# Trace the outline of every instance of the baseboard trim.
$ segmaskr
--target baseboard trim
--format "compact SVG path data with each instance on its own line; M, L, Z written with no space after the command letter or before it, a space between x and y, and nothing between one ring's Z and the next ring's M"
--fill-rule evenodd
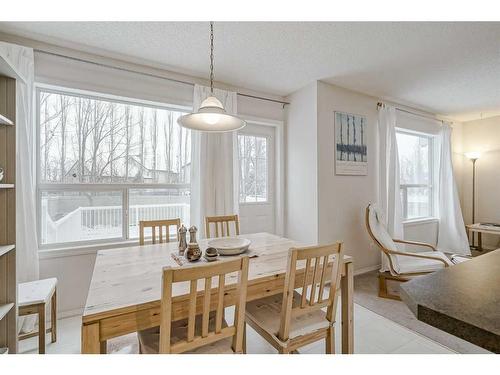
M79 309L67 310L58 312L58 319L68 318L70 317L79 316L83 315L83 308L77 308Z
M370 266L358 269L354 271L354 276L356 276L367 273L372 271L379 270L381 267L380 263L376 265Z

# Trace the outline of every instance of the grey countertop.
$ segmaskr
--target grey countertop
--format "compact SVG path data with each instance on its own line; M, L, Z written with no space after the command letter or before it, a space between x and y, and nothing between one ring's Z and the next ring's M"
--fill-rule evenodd
M451 267L412 280L401 285L401 297L418 319L479 346L496 353L500 353L500 249Z

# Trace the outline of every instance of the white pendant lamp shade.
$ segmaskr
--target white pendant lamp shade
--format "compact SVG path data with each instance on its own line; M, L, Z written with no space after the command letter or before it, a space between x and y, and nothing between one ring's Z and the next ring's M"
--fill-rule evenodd
M200 107L197 112L185 115L178 119L178 123L180 126L194 130L209 132L225 132L234 131L242 128L246 125L245 121L233 115L227 114L222 104L214 95L214 43L213 22L210 22L210 83L211 95L202 102Z
M210 132L225 132L234 131L243 128L247 123L238 117L227 114L221 102L215 96L210 96L202 102L200 107L197 112L181 116L178 120L179 125L189 129Z

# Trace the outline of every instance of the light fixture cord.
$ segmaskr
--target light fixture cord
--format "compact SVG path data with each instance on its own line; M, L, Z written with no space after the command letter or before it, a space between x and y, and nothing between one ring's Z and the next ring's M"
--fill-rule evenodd
M213 26L213 22L210 22L210 85L211 93L213 96L214 90L213 86L214 74L214 39Z

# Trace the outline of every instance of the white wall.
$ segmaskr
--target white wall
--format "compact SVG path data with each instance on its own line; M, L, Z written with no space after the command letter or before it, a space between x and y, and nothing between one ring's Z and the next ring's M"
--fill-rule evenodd
M286 236L306 244L315 244L318 240L318 191L317 178L318 174L317 149L317 83L314 82L291 95L288 99L290 103L287 107L286 136L286 187L285 220Z
M476 163L476 222L495 222L500 223L500 195L499 191L500 183L500 116L485 119L466 122L461 124L461 136L454 140L453 146L464 152L481 151L481 156ZM461 160L461 170L459 182L464 219L465 223L471 223L472 217L472 163L461 154L456 157ZM483 246L491 248L500 248L499 236L483 235Z
M356 270L377 266L380 262L380 251L372 245L365 227L364 219L365 209L368 204L377 200L378 190L378 172L377 129L377 102L376 98L354 92L318 81L318 172L319 210L319 243L327 243L339 240L344 242L345 249L348 254L354 256ZM367 176L343 176L335 175L334 162L334 111L339 111L363 115L367 118L367 132L368 172Z

